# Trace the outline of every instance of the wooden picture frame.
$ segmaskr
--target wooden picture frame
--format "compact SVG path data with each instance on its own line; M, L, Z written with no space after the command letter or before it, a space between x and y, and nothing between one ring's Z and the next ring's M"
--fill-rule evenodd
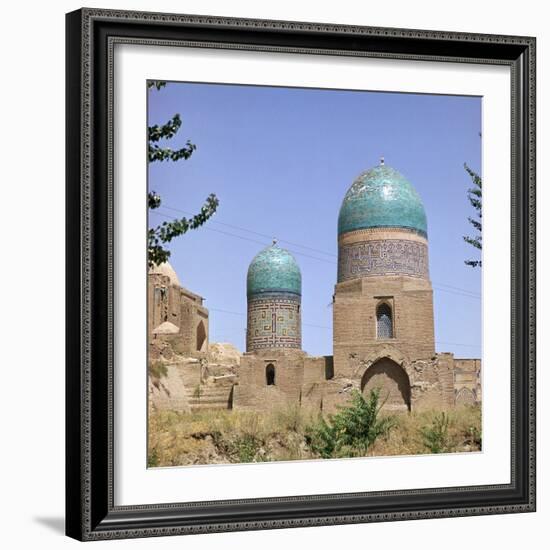
M67 14L66 61L67 145L66 337L66 534L80 540L91 540L340 524L535 511L535 38L507 36L199 16L83 9ZM358 56L407 60L505 65L511 68L511 101L512 276L511 387L511 482L507 484L397 490L369 493L324 494L186 503L184 494L179 504L144 503L133 506L115 506L113 495L113 398L114 347L116 342L113 325L113 184L113 45L117 43L192 45L215 49L223 48L338 56Z

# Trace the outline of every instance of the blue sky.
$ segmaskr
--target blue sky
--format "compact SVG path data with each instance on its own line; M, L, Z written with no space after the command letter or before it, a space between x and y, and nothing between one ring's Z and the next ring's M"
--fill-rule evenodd
M303 349L313 355L332 354L332 310L330 305L336 279L337 216L345 192L359 173L379 163L380 157L410 180L421 196L427 213L431 279L434 289L436 351L449 351L460 357L481 357L481 272L464 264L464 259L476 256L476 251L461 238L472 231L466 217L474 213L465 193L471 182L462 165L466 162L478 172L481 164L481 97L470 97L186 83L169 83L163 90L149 90L149 124L162 124L179 112L184 123L176 136L165 144L177 149L189 139L198 146L190 160L150 164L149 187L162 195L162 207L150 214L149 223L153 226L175 216L196 213L210 192L217 194L220 204L217 213L202 227L170 242L171 262L184 286L205 297L210 312L210 341L231 342L244 351L246 319L246 272L252 257L275 237L294 255L302 270Z

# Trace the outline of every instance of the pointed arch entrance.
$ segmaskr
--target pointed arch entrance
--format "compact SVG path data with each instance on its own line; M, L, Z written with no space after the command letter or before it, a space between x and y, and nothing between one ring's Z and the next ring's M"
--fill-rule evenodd
M205 351L206 337L206 329L203 321L201 320L197 326L196 333L196 351Z
M362 378L361 385L361 390L366 397L373 388L380 388L380 401L384 403L384 409L388 410L405 411L410 411L411 394L409 377L402 367L389 358L385 357L378 360L369 367L365 372Z

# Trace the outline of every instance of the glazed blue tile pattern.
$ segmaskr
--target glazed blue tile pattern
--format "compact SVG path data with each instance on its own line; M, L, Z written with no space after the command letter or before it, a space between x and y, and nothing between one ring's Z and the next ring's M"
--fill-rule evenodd
M268 292L288 292L301 295L301 273L298 265L295 259L288 251L274 244L266 248L256 255L249 266L247 278L247 295L250 296Z
M411 229L423 236L427 236L427 224L425 211L420 197L410 182L396 170L388 166L381 164L362 173L354 182L345 195L339 214L338 223L338 235L356 230L377 227L391 227Z
M301 349L301 328L300 297L295 294L287 293L268 293L253 297L249 297L248 302L247 337L247 353L261 349L275 349L279 348L294 349Z

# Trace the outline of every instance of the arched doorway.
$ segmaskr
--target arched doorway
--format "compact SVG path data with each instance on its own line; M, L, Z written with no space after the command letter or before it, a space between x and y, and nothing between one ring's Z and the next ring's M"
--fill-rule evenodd
M380 388L380 402L384 404L384 409L388 410L405 411L410 411L410 383L408 375L403 368L389 358L382 358L369 367L364 374L362 379L361 388L364 395L368 396L371 390L375 388Z
M201 320L198 325L196 331L196 350L199 351L204 351L204 347L206 342L206 331L205 326L203 321Z

